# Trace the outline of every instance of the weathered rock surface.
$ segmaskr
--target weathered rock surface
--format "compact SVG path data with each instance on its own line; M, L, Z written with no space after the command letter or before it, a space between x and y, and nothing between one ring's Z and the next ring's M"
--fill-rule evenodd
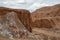
M16 13L12 12L8 12L8 13L2 16L0 16L0 35L2 35L6 37L13 38L19 38L23 36L24 38L24 36L28 36L28 34L29 32L21 22L18 17Z
M60 4L57 5L44 7L39 9L38 9L31 14L32 22L32 27L35 27L32 29L35 34L36 32L36 36L40 36L37 38L40 40L60 40ZM59 35L58 36L58 34L59 34Z
M19 9L21 10L17 9L12 9L1 7L0 10L0 35L4 37L12 39L17 38L22 38L23 37L24 38L29 36L30 35L31 37L30 32L32 32L32 30L30 24L30 12L26 11L28 10Z
M13 10L18 13L19 14L17 14L19 18L26 28L31 32L32 32L31 25L32 20L31 22L31 16L29 11L25 10Z
M31 14L32 19L33 23L33 26L36 27L40 27L40 28L42 27L46 28L59 27L60 25L60 4L56 4L58 5L44 7L39 9L38 9Z
M32 32L31 25L31 24L30 20L31 22L30 13L28 10L20 9L13 9L2 7L0 7L0 14L1 16L6 14L8 12L15 12L17 15L19 19L26 28L28 30L31 32Z

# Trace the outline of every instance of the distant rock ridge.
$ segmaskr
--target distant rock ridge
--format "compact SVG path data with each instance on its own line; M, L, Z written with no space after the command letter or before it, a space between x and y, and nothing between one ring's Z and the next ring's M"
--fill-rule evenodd
M57 4L53 6L49 6L43 7L42 8L35 10L37 11L32 12L31 14L32 22L34 23L32 23L34 27L38 27L42 28L40 27L47 28L57 27L55 26L59 27L60 25L60 4Z

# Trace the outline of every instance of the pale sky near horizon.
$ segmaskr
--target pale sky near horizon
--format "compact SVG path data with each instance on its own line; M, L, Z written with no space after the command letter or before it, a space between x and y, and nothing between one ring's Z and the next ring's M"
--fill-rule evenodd
M0 0L0 7L6 7L15 8L19 8L26 9L32 11L36 10L37 9L45 6L49 6L57 4L60 4L60 0Z

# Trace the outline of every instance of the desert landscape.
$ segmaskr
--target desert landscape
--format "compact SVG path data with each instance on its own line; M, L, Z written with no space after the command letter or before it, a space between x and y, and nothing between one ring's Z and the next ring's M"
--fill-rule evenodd
M60 4L55 4L57 5L43 7L38 9L33 12L32 13L27 10L23 9L15 9L3 7L0 7L0 40L60 40Z

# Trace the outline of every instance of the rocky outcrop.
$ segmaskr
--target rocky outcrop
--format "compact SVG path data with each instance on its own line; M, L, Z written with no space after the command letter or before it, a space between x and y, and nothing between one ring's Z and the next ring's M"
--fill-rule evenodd
M4 37L11 38L9 39L18 38L24 37L23 38L30 36L28 35L32 36L30 34L31 31L32 33L32 30L30 24L30 20L31 22L30 17L30 12L26 10L20 9L13 9L1 7L0 10L0 35Z
M21 10L23 9L19 10L14 10L17 14L19 18L26 28L31 32L32 32L31 25L31 21L32 23L31 18L30 16L31 16L29 11L25 10Z
M60 25L60 4L56 4L58 5L44 7L36 10L37 11L32 12L31 16L32 18L34 28L35 26L38 27L43 28L41 27L48 28L57 27L55 26L59 27Z
M28 10L20 9L14 9L2 7L0 7L0 15L4 15L8 12L15 12L17 15L19 19L26 28L28 30L31 32L32 32L31 25L29 24L31 24L30 20L31 22L30 13Z

